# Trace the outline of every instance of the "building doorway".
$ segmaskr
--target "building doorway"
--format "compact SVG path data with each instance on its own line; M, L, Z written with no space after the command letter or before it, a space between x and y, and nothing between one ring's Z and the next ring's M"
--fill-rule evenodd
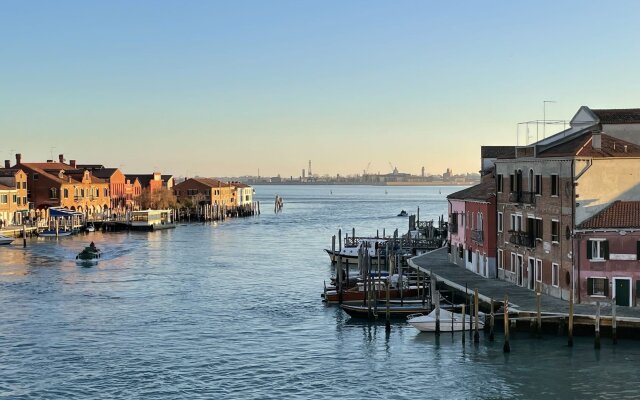
M523 260L523 256L519 254L517 256L517 285L519 286L523 286L524 279L523 278L524 269Z
M631 278L614 278L613 281L614 285L613 296L615 297L616 305L621 306L631 306Z

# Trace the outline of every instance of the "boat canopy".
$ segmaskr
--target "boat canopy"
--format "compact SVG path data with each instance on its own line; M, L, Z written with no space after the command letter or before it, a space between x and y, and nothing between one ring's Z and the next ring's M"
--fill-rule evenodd
M49 216L52 217L70 217L68 218L75 216L83 216L83 214L78 212L73 211L63 208L51 207L53 208L49 208Z

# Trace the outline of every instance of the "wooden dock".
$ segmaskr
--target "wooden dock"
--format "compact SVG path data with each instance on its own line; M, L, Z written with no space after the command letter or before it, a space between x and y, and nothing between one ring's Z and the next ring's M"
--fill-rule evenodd
M537 311L537 296L536 292L502 280L486 278L448 261L447 248L442 248L409 260L409 266L435 277L440 284L463 295L466 288L467 295L472 295L474 289L478 288L478 297L485 310L489 309L492 300L497 303L501 303L507 294L509 301L509 312L525 319L535 318ZM541 293L540 305L542 317L547 321L555 317L556 321L562 321L569 315L569 303L570 302ZM617 326L640 329L640 308L617 306L616 311ZM576 324L593 325L596 319L597 309L596 305L588 304L574 304L574 316ZM603 305L600 309L601 326L610 326L612 319L612 307Z

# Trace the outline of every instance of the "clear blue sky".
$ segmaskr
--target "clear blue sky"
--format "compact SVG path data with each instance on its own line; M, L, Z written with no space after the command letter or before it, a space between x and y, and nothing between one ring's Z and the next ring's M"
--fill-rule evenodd
M514 144L517 122L542 118L542 100L556 100L547 106L547 119L569 119L582 104L597 108L640 107L640 38L638 1L530 1L437 2L421 1L259 1L224 2L112 1L4 1L0 7L0 123L2 157L19 151L27 161L39 161L59 153L82 162L102 163L138 173L156 169L175 174L222 176L250 174L297 176L311 158L316 173L359 173L371 162L371 171L389 172L389 161L405 172L441 172L449 166L456 172L478 171L480 144Z

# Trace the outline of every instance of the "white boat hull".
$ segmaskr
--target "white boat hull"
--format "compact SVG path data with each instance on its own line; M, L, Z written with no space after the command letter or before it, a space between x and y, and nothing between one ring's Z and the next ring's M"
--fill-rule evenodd
M7 245L11 244L14 240L15 239L4 236L0 235L0 245Z
M452 332L474 329L475 323L472 316L466 315L463 324L463 314L453 313L440 309L440 332ZM434 309L429 315L411 316L408 317L408 323L415 328L422 332L436 332L436 313ZM480 320L478 324L479 329L484 329L484 322Z

